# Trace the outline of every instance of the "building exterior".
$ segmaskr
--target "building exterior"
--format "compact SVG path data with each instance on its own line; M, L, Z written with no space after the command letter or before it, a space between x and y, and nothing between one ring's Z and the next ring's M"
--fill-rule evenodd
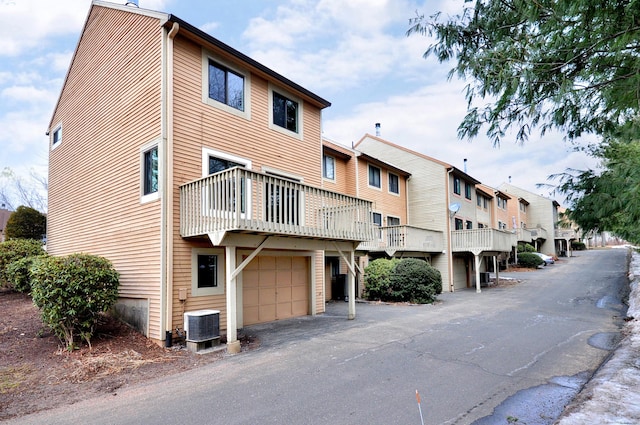
M119 314L156 342L170 339L176 328L183 328L183 313L209 309L220 310L220 327L227 335L227 350L238 352L237 330L245 325L324 312L324 251L336 252L346 265L350 292L354 291L356 246L372 237L371 203L339 190L324 189L321 111L331 103L172 15L97 0L93 1L50 123L48 250L54 256L84 251L109 258L120 274ZM349 317L355 317L354 295L350 297Z
M407 210L408 224L415 227L444 235L443 251L431 253L431 264L441 271L443 282L443 290L448 291L465 288L474 287L479 291L482 281L488 279L486 273L490 267L490 258L496 259L502 254L510 252L514 244L514 238L508 230L484 226L492 217L489 206L491 194L477 189L478 181L463 171L449 164L397 145L378 137L366 134L354 147L374 158L392 158L405 170L411 174L407 191ZM478 212L478 198L480 194L482 207ZM484 210L484 198L487 198L487 211Z

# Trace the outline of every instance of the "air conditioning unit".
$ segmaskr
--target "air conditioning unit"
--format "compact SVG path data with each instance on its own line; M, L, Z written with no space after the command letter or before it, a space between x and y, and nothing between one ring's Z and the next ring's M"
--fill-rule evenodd
M186 333L186 340L189 342L201 342L208 341L219 338L219 320L220 310L197 310L199 311L185 312L184 315L184 329Z

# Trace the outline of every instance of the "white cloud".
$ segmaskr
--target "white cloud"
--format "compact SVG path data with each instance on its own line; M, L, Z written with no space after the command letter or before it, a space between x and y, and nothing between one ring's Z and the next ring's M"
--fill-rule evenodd
M217 22L209 22L199 26L201 27L198 28L207 33L212 34L214 30L216 30L221 25Z

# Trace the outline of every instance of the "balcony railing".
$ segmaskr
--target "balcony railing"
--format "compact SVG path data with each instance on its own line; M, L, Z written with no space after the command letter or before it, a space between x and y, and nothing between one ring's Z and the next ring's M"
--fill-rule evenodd
M228 232L244 232L321 239L360 241L371 240L374 236L371 218L372 203L367 201L314 187L297 182L237 167L182 185L180 189L180 231L182 237L189 237Z
M555 229L555 238L558 239L576 239L577 237L576 232L574 229L566 228L558 228L560 229Z
M452 250L455 252L468 251L473 252L490 251L503 252L510 251L512 247L516 243L514 234L510 232L488 228L480 228L482 229L461 230L451 231L452 243Z
M532 242L532 234L531 230L523 228L518 228L516 233L518 242Z
M437 252L441 252L445 249L443 232L430 230L407 225L397 225L399 226L378 227L374 230L375 235L374 239L362 243L358 246L358 250L369 251L384 251L391 254L398 251Z
M539 227L538 228L530 229L532 238L534 240L540 239L544 239L544 240L548 239L546 229Z

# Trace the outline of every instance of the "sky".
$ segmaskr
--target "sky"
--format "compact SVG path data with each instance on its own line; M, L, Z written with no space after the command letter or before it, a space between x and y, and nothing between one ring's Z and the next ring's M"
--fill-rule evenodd
M417 13L429 16L438 11L445 15L458 13L462 0L215 0L138 0L139 7L170 13L190 23L332 103L323 113L323 134L326 139L349 146L367 133L375 135L375 123L380 123L382 138L462 168L466 157L468 174L485 184L495 187L507 181L524 189L563 202L562 196L536 185L548 183L547 177L567 170L593 168L597 162L563 141L563 134L551 133L542 138L535 132L525 144L516 143L514 137L506 137L498 149L483 135L470 141L457 139L457 128L467 110L463 90L466 82L446 77L454 63L439 64L434 58L422 58L432 40L420 35L406 37L409 21ZM0 129L0 178L7 167L19 176L47 175L48 138L45 134L90 6L91 0L0 0Z

